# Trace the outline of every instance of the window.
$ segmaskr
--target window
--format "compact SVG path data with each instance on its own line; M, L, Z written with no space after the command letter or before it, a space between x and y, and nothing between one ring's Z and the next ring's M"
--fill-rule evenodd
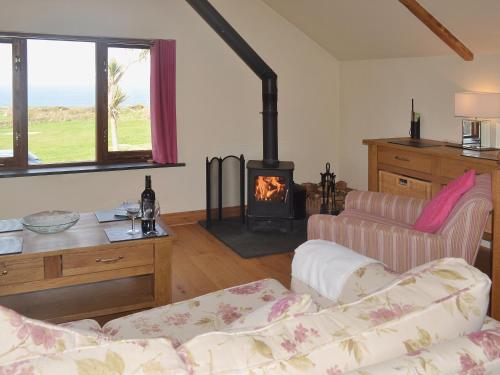
M149 109L150 62L149 49L152 41L144 40L93 39L87 38L46 36L38 35L4 35L0 33L0 166L6 167L33 168L50 166L145 161L151 159L151 130Z
M96 161L95 108L95 44L87 42L58 41L46 40L31 40L27 40L28 111L28 163L33 164L40 164L80 162Z

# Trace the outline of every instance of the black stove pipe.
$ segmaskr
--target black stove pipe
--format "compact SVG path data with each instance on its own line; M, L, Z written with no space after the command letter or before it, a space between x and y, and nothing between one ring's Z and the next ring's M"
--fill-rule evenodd
M277 109L277 75L236 31L207 0L186 0L192 7L208 24L250 68L262 81L263 119L263 161L266 166L274 167L278 165L278 141L277 118L278 114Z

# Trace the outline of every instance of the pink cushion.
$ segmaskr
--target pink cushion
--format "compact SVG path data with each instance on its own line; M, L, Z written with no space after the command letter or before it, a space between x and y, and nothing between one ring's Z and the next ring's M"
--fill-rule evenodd
M475 170L470 170L451 182L436 195L425 207L413 227L416 230L429 233L434 233L439 230L446 220L457 202L463 194L473 187L475 183Z

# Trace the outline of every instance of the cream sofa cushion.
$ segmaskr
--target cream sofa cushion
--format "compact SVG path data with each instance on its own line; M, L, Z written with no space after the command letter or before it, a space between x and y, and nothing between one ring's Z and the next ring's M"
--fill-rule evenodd
M29 358L41 354L45 354L61 352L68 349L89 345L96 345L103 340L96 334L81 334L66 328L25 317L10 309L0 306L0 363L2 363Z
M373 294L352 303L333 307L318 312L284 319L261 329L239 333L213 332L198 336L179 347L178 351L195 374L245 373L251 371L255 374L272 372L276 374L289 374L309 372L320 373L332 373L337 368L344 372L373 364L426 347L443 340L450 339L479 330L485 318L491 282L488 277L461 259L445 258L416 268L400 276L395 282Z
M420 374L456 374L467 375L500 374L500 324L495 328L485 329L451 340L447 340L432 346L427 349L407 354L390 360L349 372L348 375L397 375Z
M399 275L380 263L373 263L359 268L349 276L345 283L337 301L333 301L322 295L312 287L298 279L291 277L291 290L296 293L310 294L316 304L318 304L321 308L325 308L340 304L350 303L375 292L393 282Z
M184 364L169 341L165 339L151 339L147 340L136 340L109 342L96 346L90 346L47 355L42 355L22 361L18 361L0 365L0 374L33 375L161 375L187 375L188 373Z
M90 319L82 319L84 320L73 321L59 324L59 327L64 327L85 335L90 335L95 336L104 337L101 326L96 320Z
M265 279L221 290L192 299L136 313L113 320L105 324L102 329L103 334L113 340L163 337L169 339L176 346L200 334L218 330L223 330L236 320L268 303L289 295L290 291L277 281L272 279Z
M318 310L316 303L314 303L310 295L306 294L300 294L290 293L289 295L282 297L275 301L266 304L247 314L230 324L224 331L234 331L247 329L247 330L260 328L265 326L270 323L298 314L310 312L317 312Z

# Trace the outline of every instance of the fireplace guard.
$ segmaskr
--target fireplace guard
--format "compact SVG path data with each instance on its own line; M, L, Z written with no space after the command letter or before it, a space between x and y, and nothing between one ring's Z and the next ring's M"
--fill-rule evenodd
M217 166L217 205L216 216L218 221L223 221L223 163L229 159L236 159L239 163L239 175L240 197L240 214L241 222L245 223L245 159L243 153L239 157L233 155L229 155L224 157L213 157L210 159L206 156L206 224L207 228L210 228L212 223L212 216L214 209L212 209L212 165L214 162Z

